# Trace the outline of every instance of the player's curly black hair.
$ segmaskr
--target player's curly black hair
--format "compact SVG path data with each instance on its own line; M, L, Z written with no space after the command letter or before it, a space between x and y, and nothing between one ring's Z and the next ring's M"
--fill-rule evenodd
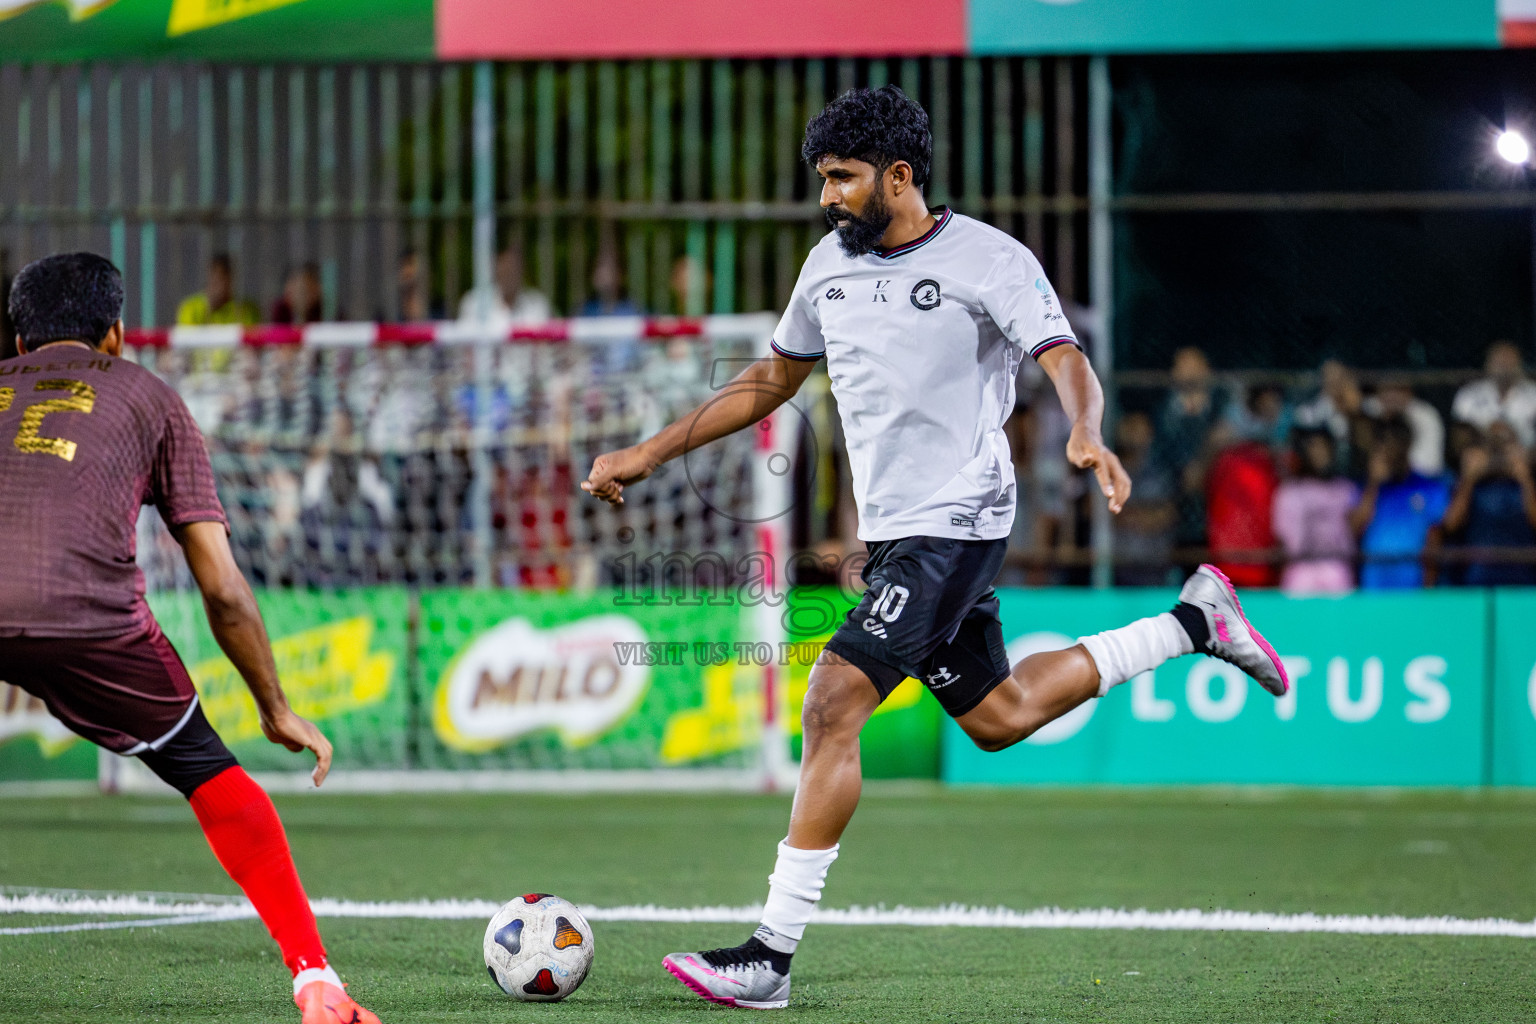
M124 301L124 289L120 273L111 261L94 253L74 252L44 257L25 266L14 279L9 298L9 310L15 332L29 351L53 341L76 340L99 346L112 326L120 319Z
M863 160L882 172L897 161L906 161L913 168L913 180L919 189L925 188L929 180L932 162L932 136L929 118L922 106L893 84L876 89L852 89L836 98L807 123L802 150L802 158L813 167L822 157Z

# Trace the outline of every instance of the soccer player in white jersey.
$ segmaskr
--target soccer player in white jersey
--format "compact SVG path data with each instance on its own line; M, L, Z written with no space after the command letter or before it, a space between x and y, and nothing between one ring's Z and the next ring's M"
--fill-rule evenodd
M804 753L787 836L780 844L760 928L740 947L669 955L663 965L695 993L714 1003L755 1008L787 1006L791 962L861 793L859 733L883 699L907 676L922 679L964 732L984 751L1005 749L1082 703L1174 657L1199 652L1232 662L1277 696L1290 686L1278 656L1245 618L1231 584L1212 566L1203 566L1186 582L1175 609L1009 665L992 585L1002 564L1017 492L1004 425L1013 408L1015 374L1026 354L1040 361L1073 424L1065 456L1076 467L1092 470L1112 512L1124 508L1130 479L1101 436L1102 390L1039 264L1027 248L1002 232L944 208L931 210L922 197L932 159L927 113L897 87L845 92L807 125L802 154L824 179L820 201L834 230L809 254L768 353L740 374L716 397L644 442L597 458L583 489L613 504L663 462L761 420L795 393L818 360L825 358L846 435L862 538L868 547L864 596L826 646L812 671L803 711Z

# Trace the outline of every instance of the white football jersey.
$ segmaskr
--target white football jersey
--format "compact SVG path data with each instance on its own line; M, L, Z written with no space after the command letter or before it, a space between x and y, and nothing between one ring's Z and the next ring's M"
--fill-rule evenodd
M862 541L887 540L919 535L967 539L997 539L1010 534L1017 490L1004 424L1014 409L1014 379L1025 353L1037 357L1054 346L1078 343L1039 262L1026 247L1002 231L944 208L931 231L903 246L884 253L847 257L831 232L809 254L771 345L786 358L816 360L825 355L847 442Z

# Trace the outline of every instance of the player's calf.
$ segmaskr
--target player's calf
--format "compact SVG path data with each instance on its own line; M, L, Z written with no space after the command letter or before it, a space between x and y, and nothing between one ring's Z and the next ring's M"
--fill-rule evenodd
M1100 677L1099 696L1114 687L1177 656L1192 653L1207 654L1237 666L1276 697L1289 690L1289 680L1277 652L1244 615L1233 584L1214 566L1202 564L1181 589L1178 604L1170 611L1120 628L1080 639L1080 643L1092 657Z
M1245 617L1232 583L1213 566L1202 565L1181 590L1179 602L1171 611L1137 621L1120 628L1081 638L1078 645L1063 651L1036 654L1015 665L1009 677L996 686L978 706L955 720L980 749L991 752L1007 748L1089 699L1106 694L1112 688L1175 657L1200 652L1236 665L1275 696L1283 695L1290 686L1282 663L1271 645Z
M158 750L148 750L137 756L158 776L181 792L187 799L216 858L249 899L280 949L285 964L294 976L293 994L304 1024L378 1024L378 1018L349 999L339 976L329 964L308 899L297 873L283 826L268 795L237 763L198 706L193 708L180 729Z

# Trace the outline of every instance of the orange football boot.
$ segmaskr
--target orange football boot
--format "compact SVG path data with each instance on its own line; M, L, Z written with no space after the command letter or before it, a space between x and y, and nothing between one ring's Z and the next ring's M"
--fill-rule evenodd
M379 1018L373 1013L354 1002L341 987L322 980L315 980L304 986L295 997L295 1002L302 1012L302 1024L380 1024Z

